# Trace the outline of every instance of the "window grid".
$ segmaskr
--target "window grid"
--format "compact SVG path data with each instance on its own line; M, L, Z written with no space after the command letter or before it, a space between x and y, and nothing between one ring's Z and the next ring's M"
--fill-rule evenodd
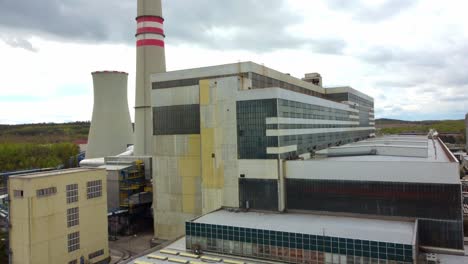
M100 250L99 250L95 252L89 254L88 258L91 259L104 255L104 250L102 249Z
M45 197L53 195L57 193L57 188L55 187L51 187L47 188L41 189L36 190L36 194L38 198Z
M68 234L68 252L72 252L77 250L80 249L80 236L79 232L73 232L75 233Z
M102 195L102 180L95 180L97 181L93 181L87 182L87 198L90 199L103 196Z
M413 259L413 249L411 245L341 238L274 231L195 223L188 222L186 225L186 240L188 248L194 248L199 245L203 250L216 252L283 260L288 262L299 263L312 260L312 263L342 263L339 259L349 263L366 263L384 261L382 262L391 261L401 263L412 263Z
M66 186L66 194L67 204L74 203L74 202L78 202L78 184L71 184Z
M13 193L15 198L22 198L24 197L24 193L23 190L14 190L14 191Z
M73 208L71 208L67 209L67 226L70 227L76 226L79 225L79 208L77 207Z

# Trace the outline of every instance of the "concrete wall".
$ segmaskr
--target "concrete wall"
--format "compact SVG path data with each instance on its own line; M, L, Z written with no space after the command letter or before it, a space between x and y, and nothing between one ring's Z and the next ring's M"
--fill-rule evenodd
M155 236L164 239L172 239L184 234L184 221L194 218L202 213L201 206L201 179L200 156L200 135L165 135L161 136L154 136L153 141L154 145L153 150L154 160L153 169L153 194L154 220Z
M207 213L220 208L222 206L233 207L237 207L239 198L238 182L237 139L236 100L237 94L240 89L240 80L238 76L218 79L200 81L200 121L201 141L202 177L203 213Z
M120 196L119 171L117 170L111 170L107 171L107 194L108 208L111 209L116 209L120 207Z
M244 175L245 178L264 179L273 179L278 180L278 161L272 159L266 160L268 159L262 160L252 160L239 160L239 175Z
M105 254L92 260L96 262L106 259L109 255L107 229L106 172L102 170L70 170L58 175L54 171L48 176L32 178L22 177L11 177L9 181L9 194L11 198L11 230L10 236L12 252L12 263L31 264L67 263L72 260L77 259L84 255L85 261L90 253L103 249ZM86 183L93 180L102 180L103 188L102 196L87 200L87 192ZM79 188L79 197L78 202L67 204L66 197L66 185L78 183ZM69 253L67 245L67 234L80 231L80 249ZM67 208L73 208L79 206L79 225L67 228ZM38 198L36 194L36 190L50 187L57 187L57 193L51 196ZM14 198L13 190L23 190L24 198Z
M400 182L413 182L440 183L459 184L458 167L458 163L428 162L396 161L332 161L309 160L305 161L285 161L285 178L305 179L338 180L350 180Z
M162 89L153 91L153 97L166 98L165 102L153 102L153 106L158 106L189 104L200 104L200 135L162 135L153 137L154 173L154 204L156 236L160 238L171 239L184 234L184 222L205 213L210 212L223 206L238 207L238 178L236 106L236 95L240 86L238 76L218 79L200 81L200 85L196 87ZM192 90L196 89L197 93Z

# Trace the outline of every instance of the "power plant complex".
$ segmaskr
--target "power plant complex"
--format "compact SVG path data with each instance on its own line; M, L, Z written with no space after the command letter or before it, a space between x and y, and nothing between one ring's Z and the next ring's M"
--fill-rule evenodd
M42 189L50 187L47 197L62 192L68 197L69 188L75 188L83 197L77 205L83 206L84 217L91 217L85 206L101 207L106 200L109 236L116 232L132 233L143 218L152 218L155 238L177 242L165 249L159 249L128 261L136 264L159 263L277 263L394 263L418 263L422 253L464 254L462 196L457 161L433 130L426 136L397 136L375 137L374 98L349 86L326 87L319 73L308 73L301 79L252 62L244 62L166 72L164 22L161 0L138 0L136 23L136 76L135 123L132 128L127 101L127 73L111 71L93 72L94 106L87 153L81 169L64 172L60 181L39 182L49 176L41 174L32 177ZM89 239L89 231L62 226L62 234L51 244L36 239L29 243L41 245L32 249L37 256L40 251L65 244L69 247L43 258L43 263L106 263L109 253L107 245L77 246L76 235L83 237L82 244ZM25 206L25 196L35 202L32 182L25 183L16 176L9 189L13 206ZM15 257L23 253L12 252L13 263L33 263L33 257ZM88 172L96 177L77 182L70 174ZM63 203L58 218L71 208L64 196L56 203ZM27 246L20 243L13 249L19 252ZM25 218L13 215L15 220L22 223ZM97 185L105 194L97 192ZM12 230L19 228L12 222ZM96 232L101 240L103 234Z

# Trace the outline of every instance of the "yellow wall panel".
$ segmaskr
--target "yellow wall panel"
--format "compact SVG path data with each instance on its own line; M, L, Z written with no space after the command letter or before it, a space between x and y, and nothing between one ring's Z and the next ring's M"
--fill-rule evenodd
M196 203L197 199L196 199L195 195L183 195L183 212L189 214L194 214L198 213L196 209L197 208Z
M210 93L209 80L200 80L199 86L200 88L200 105L206 105L210 104Z
M190 156L195 156L198 158L200 157L201 147L201 141L200 143L201 138L200 135L190 135L188 139L188 151L187 155Z
M200 163L200 158L198 157L181 157L178 162L179 168L178 166L179 174L182 177L200 177L201 170Z
M199 186L197 184L198 180L196 178L192 177L183 177L182 180L182 185L183 195L195 195Z

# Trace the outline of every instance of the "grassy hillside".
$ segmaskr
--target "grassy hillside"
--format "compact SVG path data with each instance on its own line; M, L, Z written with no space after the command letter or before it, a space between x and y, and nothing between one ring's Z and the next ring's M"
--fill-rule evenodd
M14 125L0 125L0 143L36 143L45 144L49 143L72 142L79 139L87 139L90 123L91 122L76 122L72 123L65 123L61 124L49 123L34 124Z
M465 134L464 120L444 120L436 121L438 120L415 121L409 121L389 119L376 119L376 127L380 134L396 134L408 132L419 132L424 133L428 132L430 128L436 129L440 133L461 133Z
M75 122L71 123L56 124L52 123L31 124L17 125L0 125L0 172L41 168L52 167L56 167L62 165L66 167L75 165L76 161L70 161L70 157L77 155L79 151L78 146L73 143L76 140L83 139L87 139L90 123L88 122Z

